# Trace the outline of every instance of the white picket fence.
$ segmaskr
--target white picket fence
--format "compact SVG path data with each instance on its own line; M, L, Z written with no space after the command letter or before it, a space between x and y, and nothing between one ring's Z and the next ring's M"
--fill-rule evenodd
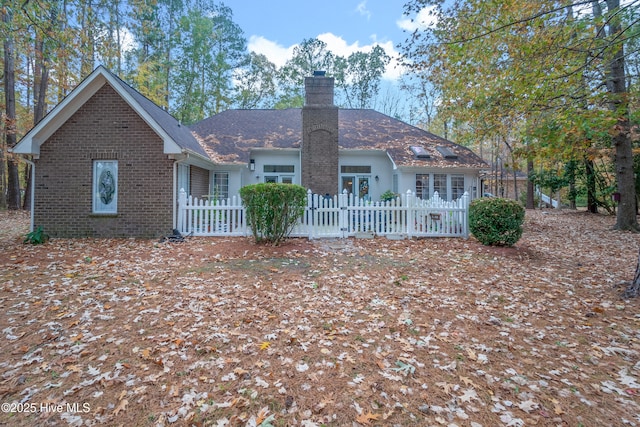
M469 237L468 211L470 196L466 193L456 201L444 201L436 192L431 199L425 200L418 198L410 191L388 202L371 202L345 193L331 197L314 194L309 191L307 197L307 204L304 214L291 233L291 237L326 238L341 238L355 236L387 235L399 238L422 237ZM252 232L247 225L245 210L239 196L221 200L207 200L190 197L182 189L179 198L177 229L183 234L191 234L197 236L249 236Z

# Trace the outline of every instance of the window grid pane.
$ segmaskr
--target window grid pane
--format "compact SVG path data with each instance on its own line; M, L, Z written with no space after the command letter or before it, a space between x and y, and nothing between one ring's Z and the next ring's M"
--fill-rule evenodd
M370 174L371 172L371 166L356 166L345 165L341 166L341 173L348 174L346 173L353 174Z
M464 175L451 175L451 184L452 200L456 200L460 198L464 193L464 189L465 185L464 180Z
M214 193L215 199L227 199L229 196L229 173L214 173Z
M447 200L447 174L434 174L434 193L438 192L439 197L444 200Z
M423 199L428 199L430 194L429 191L429 174L416 174L416 197Z
M294 165L264 165L263 168L263 172L266 173L293 173L294 171Z

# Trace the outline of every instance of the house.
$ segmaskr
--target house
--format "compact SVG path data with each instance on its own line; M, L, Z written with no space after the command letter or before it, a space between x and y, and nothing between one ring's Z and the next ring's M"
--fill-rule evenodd
M196 197L223 198L236 194L242 186L259 182L298 183L319 194L334 194L345 190L368 200L378 200L383 193L413 191L419 197L428 198L436 192L444 199L456 199L466 191L475 198L480 187L479 172L488 165L469 149L373 110L337 108L333 103L334 80L319 73L305 79L306 98L304 108L279 110L229 110L187 127L100 65L14 147L13 153L32 156L33 171L32 226L42 226L49 235L56 237L120 237L124 236L155 237L169 233L176 223L177 196L181 188Z

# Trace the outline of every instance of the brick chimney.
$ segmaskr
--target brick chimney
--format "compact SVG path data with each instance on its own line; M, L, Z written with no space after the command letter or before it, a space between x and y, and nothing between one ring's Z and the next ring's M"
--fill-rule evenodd
M334 105L334 78L325 76L324 72L315 71L313 77L305 77L305 104L302 109L301 183L305 187L318 194L327 194L334 195L339 191L338 156L338 107Z

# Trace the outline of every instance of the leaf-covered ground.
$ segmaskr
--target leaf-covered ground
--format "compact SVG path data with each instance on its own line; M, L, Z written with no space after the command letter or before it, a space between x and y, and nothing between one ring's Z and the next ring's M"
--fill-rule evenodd
M640 300L621 300L622 282L633 278L640 236L611 230L615 218L573 212L527 212L524 236L514 248L487 248L472 239L434 239L394 241L383 238L310 241L296 238L279 247L257 246L249 239L196 238L177 244L143 240L56 239L39 246L21 244L29 219L21 214L0 213L0 396L3 404L0 425L56 425L359 426L606 426L640 425Z

